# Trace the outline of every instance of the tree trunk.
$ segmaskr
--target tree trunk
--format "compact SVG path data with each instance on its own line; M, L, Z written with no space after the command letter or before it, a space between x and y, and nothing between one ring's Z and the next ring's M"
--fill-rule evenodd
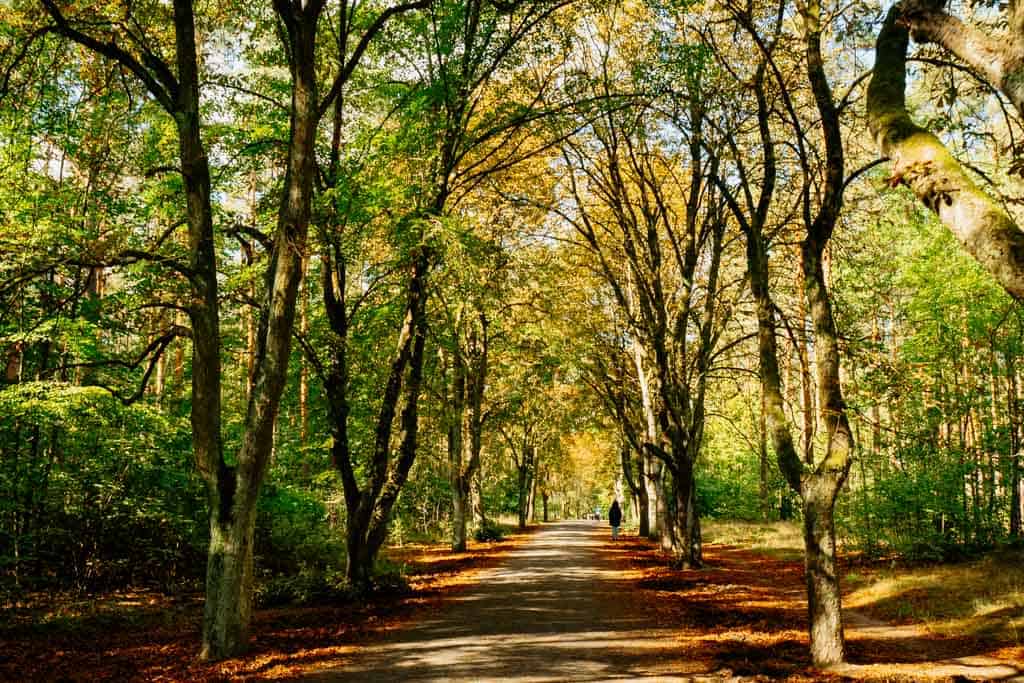
M538 478L535 471L531 471L530 476L530 481L528 489L527 504L527 519L532 522L536 522L536 510L535 506L538 484Z
M367 525L362 523L350 514L346 520L346 550L347 554L346 567L346 578L349 584L359 589L364 589L372 583L372 572L374 561L370 554L366 539L367 533Z
M762 389L760 393L760 404L758 430L759 474L759 491L762 519L765 521L769 520L772 506L769 493L769 466L767 442L767 420L765 400L765 393Z
M518 469L518 501L517 505L518 519L518 528L525 531L527 524L527 512L528 480L527 467L525 461Z
M646 470L645 457L643 453L639 453L637 459L638 469L637 474L636 501L636 505L638 520L638 533L641 538L650 537L650 502L649 489L650 483Z
M453 484L452 517L452 534L451 547L454 552L465 552L467 545L467 532L470 509L470 478L459 476Z
M482 528L486 526L487 522L486 511L483 498L482 479L483 475L482 470L478 470L472 480L471 488L472 494L471 498L473 511L478 528Z
M454 375L449 447L452 477L453 503L452 528L452 549L458 553L466 550L467 528L471 512L471 493L474 479L480 468L484 417L483 412L483 402L488 366L488 320L482 312L478 314L479 329L474 325L467 337L467 348L464 356L461 346L460 336L457 328L455 337L456 347L453 366Z
M676 546L675 531L668 504L668 494L670 490L665 484L666 467L662 466L659 470L659 480L656 485L658 493L656 510L657 522L656 528L661 549L666 552L672 552Z
M447 402L449 477L452 493L452 527L451 547L454 552L464 552L466 548L467 510L468 504L469 482L463 470L464 432L464 423L466 399L466 364L463 356L461 340L461 315L455 321L454 340L451 356L452 381Z
M1010 535L1014 538L1020 538L1022 531L1022 523L1024 498L1022 488L1022 483L1020 459L1021 453L1021 435L1019 421L1020 417L1019 413L1018 390L1015 356L1009 352L1005 354L1007 371L1008 389L1007 414L1008 412L1010 440L1009 476L1010 484Z
M691 469L686 473L682 473L674 479L674 484L676 500L676 513L677 545L674 549L681 567L686 569L699 568L703 565L702 558L702 543L699 516L696 506L695 493L695 481Z
M645 453L644 457L647 459L647 465L645 481L645 488L648 501L647 518L647 524L648 530L647 537L655 541L662 537L662 526L664 503L661 493L661 474L662 464L651 456Z
M839 577L836 565L834 524L833 515L835 495L839 488L838 482L833 478L813 475L805 478L802 489L804 521L805 561L810 639L812 661L819 666L842 662L845 656Z
M203 632L203 659L214 659L234 653L244 652L248 646L248 630L252 609L253 554L255 515L255 506L251 505L246 511L236 509L234 519L227 524L211 523L211 535L208 556Z

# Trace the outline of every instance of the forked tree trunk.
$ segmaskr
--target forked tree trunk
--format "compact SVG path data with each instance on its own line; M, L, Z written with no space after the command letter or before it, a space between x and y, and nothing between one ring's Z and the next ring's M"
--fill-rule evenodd
M268 285L261 311L254 379L245 422L245 431L234 469L220 462L215 493L216 505L210 516L211 536L202 656L213 660L245 651L251 614L253 555L256 503L273 448L275 423L285 383L311 205L314 140L318 118L314 66L314 37L317 13L290 18L288 29L302 49L293 54L292 75L293 80L291 136L281 203L267 278ZM201 409L193 398L193 413Z
M369 465L370 479L362 489L356 480L347 437L347 427L343 419L335 424L336 432L332 451L335 465L341 472L347 507L346 537L348 554L346 576L351 584L362 590L370 585L377 555L387 537L391 512L415 459L418 434L418 407L421 390L426 336L426 280L429 268L429 252L424 247L416 257L407 287L408 301L397 354L392 363L377 421L374 449ZM400 418L401 433L397 457L392 458L391 436L406 369L409 376L404 379L406 399ZM341 311L333 294L333 287L325 286L325 303L339 315ZM339 408L333 409L339 418L347 417L347 397L338 395ZM347 378L347 367L342 375Z

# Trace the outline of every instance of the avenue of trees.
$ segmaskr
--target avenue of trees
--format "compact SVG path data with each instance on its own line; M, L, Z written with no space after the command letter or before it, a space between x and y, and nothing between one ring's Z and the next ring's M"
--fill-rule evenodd
M0 13L0 594L49 588L97 591L131 585L206 592L201 657L214 661L246 650L254 606L340 589L359 596L376 587L385 544L442 537L456 550L500 534L499 518L516 524L588 516L618 496L639 533L657 540L680 569L703 566L701 518L796 519L803 526L811 658L819 666L845 659L837 549L942 561L1020 540L1022 529L1024 218L1024 11L1017 5L766 0L268 0L264 2L10 0Z

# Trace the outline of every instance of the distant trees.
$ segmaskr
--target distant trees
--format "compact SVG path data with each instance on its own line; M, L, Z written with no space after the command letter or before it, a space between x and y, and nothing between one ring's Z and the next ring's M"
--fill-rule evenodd
M1024 294L1024 237L1019 216L1008 196L1013 193L1013 183L993 181L993 176L1020 174L1021 145L1017 141L1024 109L1024 92L1020 83L1022 39L1021 7L1015 2L1001 7L998 17L975 16L965 20L953 15L943 3L903 2L889 9L877 35L874 64L866 99L867 124L878 150L892 160L890 185L905 185L1009 295L1019 301ZM955 64L928 58L936 67L953 66L967 75L968 84L947 93L949 103L959 101L974 85L1000 111L987 125L984 163L987 173L971 162L965 149L960 151L961 157L930 128L914 122L906 101L910 37L922 45L934 44L955 58ZM1006 407L1010 422L1007 428L1010 491L1009 522L1011 534L1019 537L1024 514L1019 457L1017 378L1015 351L1006 350L1001 363L995 358L996 334L992 335L992 371L1006 377ZM998 422L996 383L993 379L990 426ZM973 439L961 431L961 446L970 451L972 442L983 430L976 424ZM969 129L954 120L951 127ZM970 487L977 497L977 483Z
M694 470L701 448L706 419L705 400L717 355L731 343L724 335L731 316L729 300L737 295L736 283L721 276L727 220L718 188L706 181L716 173L717 158L704 152L709 142L705 118L712 103L704 76L704 55L685 46L685 31L677 24L677 33L665 38L674 50L672 71L661 77L681 90L678 98L631 96L627 89L657 86L657 82L631 81L623 76L632 64L612 62L609 51L620 48L611 34L620 6L599 21L593 44L598 53L590 56L599 75L594 91L606 99L601 112L584 132L562 145L564 172L560 181L571 205L556 210L561 219L573 227L611 290L629 331L643 351L636 366L650 381L649 394L640 405L655 416L656 434L645 435L642 448L670 473L673 519L666 519L661 532L684 566L702 565L699 514L694 497ZM637 27L658 32L645 18L630 17ZM634 59L646 58L646 52L627 53ZM674 138L656 133L670 127Z

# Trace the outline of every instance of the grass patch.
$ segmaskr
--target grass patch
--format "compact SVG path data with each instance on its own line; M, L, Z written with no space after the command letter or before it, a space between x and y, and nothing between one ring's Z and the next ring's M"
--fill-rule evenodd
M969 635L1015 645L1024 644L1024 551L998 551L973 561L954 564L942 564L925 567L898 567L878 570L867 575L846 598L845 605L884 620L926 623L928 629L942 635Z
M742 547L754 550L777 559L790 560L802 559L804 546L801 526L794 522L751 522L724 520L702 520L704 539L708 542Z

